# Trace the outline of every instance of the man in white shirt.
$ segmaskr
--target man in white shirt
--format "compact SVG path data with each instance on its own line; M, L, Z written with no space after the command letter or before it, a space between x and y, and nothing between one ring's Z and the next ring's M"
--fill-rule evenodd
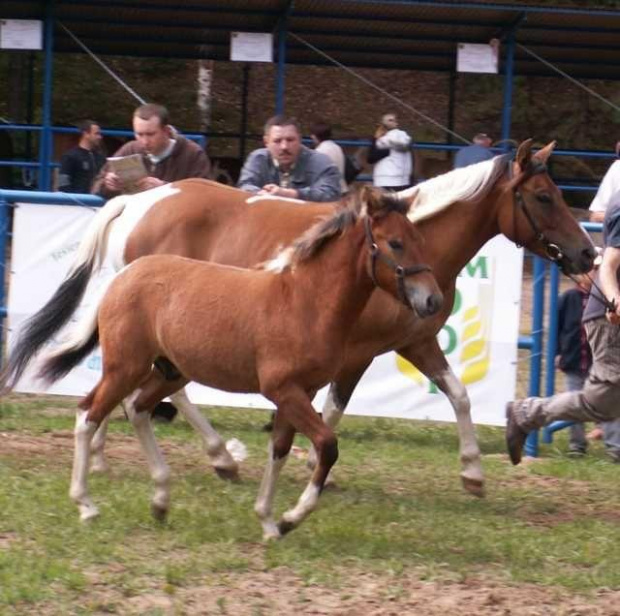
M609 168L602 181L595 197L590 206L590 221L595 222L603 222L604 216L607 209L620 201L620 160L616 160ZM620 141L616 143L616 152L619 157Z

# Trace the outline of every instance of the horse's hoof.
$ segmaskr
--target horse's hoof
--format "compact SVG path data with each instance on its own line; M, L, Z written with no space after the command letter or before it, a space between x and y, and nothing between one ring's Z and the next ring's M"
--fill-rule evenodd
M151 506L151 513L154 519L160 522L165 521L168 513L168 508L163 506L152 503Z
M214 470L218 477L223 480L232 482L237 483L235 482L240 482L240 477L237 469L230 469L219 467L214 467Z
M481 498L485 497L484 480L475 479L462 476L461 478L464 489L469 493L477 497Z
M107 473L110 469L108 463L104 460L102 461L93 461L90 467L90 473L96 473L100 474Z
M277 527L281 537L287 534L291 531L297 526L291 522L287 521L283 519L278 522Z
M80 508L80 522L86 523L98 517L99 515L99 510L94 506L86 506Z

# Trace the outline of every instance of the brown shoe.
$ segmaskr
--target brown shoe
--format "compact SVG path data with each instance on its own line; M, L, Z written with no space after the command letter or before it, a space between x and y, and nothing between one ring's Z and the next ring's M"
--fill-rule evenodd
M506 416L507 420L506 429L506 442L509 456L513 465L518 465L521 461L523 448L527 435L527 434L523 429L519 427L514 416L513 407L513 402L508 402L506 408Z

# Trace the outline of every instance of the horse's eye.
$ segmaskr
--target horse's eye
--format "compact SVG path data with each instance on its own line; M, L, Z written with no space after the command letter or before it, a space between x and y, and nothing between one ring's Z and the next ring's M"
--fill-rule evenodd
M542 203L547 204L548 204L552 203L552 199L550 195L547 193L540 193L536 194L536 196L537 200Z
M402 241L393 239L389 240L388 244L392 250L401 250L403 249L403 245Z

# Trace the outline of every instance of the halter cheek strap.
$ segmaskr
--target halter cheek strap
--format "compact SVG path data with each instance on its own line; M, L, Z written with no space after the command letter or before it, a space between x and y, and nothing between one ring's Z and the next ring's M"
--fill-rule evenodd
M409 276L424 272L432 272L431 268L427 265L421 264L405 267L397 263L390 257L380 250L373 237L371 226L370 217L365 217L365 228L367 241L369 246L370 262L370 275L375 286L379 286L376 276L376 264L379 259L389 266L394 273L397 281L397 291L399 300L410 309L411 305L407 298L405 287L405 278Z
M564 254L559 246L549 240L539 228L530 212L519 188L519 184L533 176L547 171L547 167L545 163L537 161L531 163L531 167L525 174L525 176L514 189L513 230L515 238L515 242L518 246L522 245L517 241L516 235L517 231L516 212L518 207L521 209L534 233L535 239L543 245L548 258L553 262L559 262L564 258ZM509 163L511 171L513 164Z

